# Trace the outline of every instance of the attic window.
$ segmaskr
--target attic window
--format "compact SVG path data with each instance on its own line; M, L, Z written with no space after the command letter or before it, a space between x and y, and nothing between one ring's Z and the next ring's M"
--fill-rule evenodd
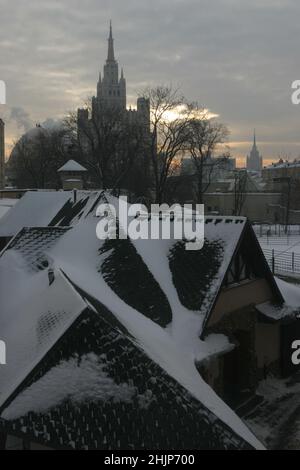
M229 286L234 284L238 284L247 280L252 280L257 277L254 273L250 265L244 258L241 253L238 253L232 261L228 271L225 278L224 283L225 286Z

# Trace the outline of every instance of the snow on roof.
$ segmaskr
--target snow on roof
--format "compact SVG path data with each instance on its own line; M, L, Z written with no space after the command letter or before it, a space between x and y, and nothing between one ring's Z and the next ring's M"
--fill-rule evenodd
M13 238L5 248L1 255L10 250L17 252L22 255L24 263L28 272L36 272L47 267L51 264L51 259L48 258L48 250L56 243L57 239L63 235L70 228L64 227L43 227L41 228L24 228Z
M49 252L50 257L57 268L61 269L72 283L85 293L103 304L135 339L147 356L190 392L198 400L239 435L256 448L263 448L250 431L227 405L222 401L200 376L195 365L195 361L200 361L229 347L228 343L222 335L218 335L205 341L199 339L207 312L210 308L217 294L246 222L244 217L206 217L205 234L207 245L212 248L198 264L205 270L211 260L208 256L215 255L215 267L209 283L205 285L205 297L198 309L192 310L183 305L178 290L174 284L174 273L170 268L172 259L176 259L176 251L172 252L178 242L173 240L133 240L110 243L96 238L96 225L99 219L95 217L96 206L94 202L93 209L82 221L61 237ZM71 321L83 307L82 301L68 295L69 286L64 294L54 291L50 296L51 286L47 295L40 294L47 279L47 275L44 271L36 275L34 292L39 294L34 296L31 281L24 279L24 274L17 275L10 271L21 263L17 253L9 254L9 249L1 261L3 293L0 298L9 299L4 311L17 316L22 314L21 326L28 315L29 319L25 326L25 336L21 341L18 350L23 353L26 365L21 361L22 369L28 372L37 357L30 348L30 354L24 354L24 349L30 344L33 325L37 324L37 313L42 311L50 303L55 312L61 307L60 302L66 302L66 322ZM161 323L159 319L164 305L155 303L158 292L157 286L162 291L160 295L167 299L171 316ZM20 306L24 304L23 297L32 295L32 310L25 315ZM5 289L11 278L16 278L14 292L19 292L18 297L11 295ZM7 397L12 381L9 377L2 382L8 384L2 391L2 397ZM108 200L117 206L118 200L109 196L103 197L103 202ZM12 341L13 333L8 326L8 344ZM59 290L66 282L63 278L55 289ZM22 354L15 353L19 361ZM8 315L4 313L4 324ZM40 281L40 289L36 288Z
M136 392L135 388L129 385L116 383L104 372L104 364L99 363L98 358L93 352L83 356L80 362L75 358L62 361L58 366L53 368L36 383L32 385L17 397L13 403L4 411L3 416L6 419L15 419L30 412L43 413L63 402L68 397L78 405L86 401L107 401L112 399L124 402L130 401Z
M46 226L57 213L59 210L67 201L71 197L70 193L61 191L57 192L34 192L28 191L18 202L0 221L0 236L13 236L24 227L29 227Z
M256 306L257 310L269 318L273 320L280 320L286 317L295 316L295 315L299 316L300 312L300 286L296 284L289 283L279 278L275 277L276 282L284 300L284 305L275 305L270 302L266 302Z
M281 161L274 163L271 164L271 165L264 167L264 170L282 169L285 168L295 168L300 167L300 161L296 161L298 160L292 162L286 161Z
M2 198L4 199L0 199L0 219L17 203L18 199Z
M28 191L18 202L0 221L0 237L11 237L15 235L24 227L44 227L49 225L64 224L69 225L78 221L78 217L85 214L85 211L88 211L100 193L96 191L76 191L76 202L74 202L74 191Z
M168 299L172 312L172 321L166 330L121 299L107 283L101 274L100 269L102 264L107 258L107 253L99 256L99 251L105 242L98 240L95 236L97 219L89 218L76 226L70 232L63 236L50 253L66 274L74 283L90 295L103 303L137 340L149 357L160 365L169 374L182 384L209 409L213 411L221 420L230 424L232 428L255 446L261 446L230 408L222 402L200 376L195 366L195 360L200 361L212 354L212 343L203 341L199 339L206 310L191 311L184 307L180 301L172 280L172 274L168 266L168 254L175 240L136 240L132 242L137 253L142 259ZM247 219L239 217L214 218L208 217L206 221L206 235L209 240L223 242L223 253L220 266L209 289L206 308L211 304L217 292ZM219 350L224 349L224 341L220 338ZM80 244L81 250L75 249ZM213 348L216 351L216 342ZM140 287L136 286L137 292Z
M7 344L7 365L0 368L0 406L9 397L61 336L75 319L87 307L82 299L59 271L54 272L55 282L49 286L48 272L44 270L33 274L28 272L22 256L17 251L9 250L0 258L0 292L1 306L0 323L1 339Z
M0 206L4 206L13 207L18 201L18 199L12 198L0 198Z
M87 170L87 169L77 162L71 159L72 160L70 160L60 168L59 167L58 172L86 172Z
M276 282L283 296L286 305L293 308L299 308L300 304L300 286L295 284L288 283L279 278L275 277Z
M60 340L51 353L22 384L16 397L9 401L1 416L0 427L5 433L23 435L26 439L40 442L53 448L99 449L112 448L117 450L127 448L165 448L180 449L184 448L203 449L211 448L242 449L249 449L250 445L227 425L188 392L185 387L177 382L145 354L127 332L113 324L105 309L99 304L96 309L87 309Z

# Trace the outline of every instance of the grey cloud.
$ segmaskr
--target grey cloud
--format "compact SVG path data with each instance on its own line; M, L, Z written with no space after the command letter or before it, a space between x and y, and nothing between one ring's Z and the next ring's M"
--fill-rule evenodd
M27 131L31 128L33 124L29 114L23 108L19 107L12 107L10 111L9 120L15 121L18 127L19 128L26 132Z
M147 83L171 82L182 85L183 90L189 99L198 101L220 115L232 130L231 141L250 141L253 127L257 128L258 138L266 142L262 150L266 156L276 156L286 144L294 157L300 153L298 146L300 107L292 106L290 100L290 83L300 77L297 40L300 33L299 17L300 7L298 0L160 0L113 0L59 0L26 0L0 0L1 21L0 40L1 64L0 79L6 80L8 91L8 106L26 109L33 122L40 122L50 117L55 119L84 102L86 97L95 91L97 77L106 56L106 42L109 18L113 20L116 54L120 64L124 66L130 99L133 100L137 90ZM237 155L245 154L245 144L235 150Z

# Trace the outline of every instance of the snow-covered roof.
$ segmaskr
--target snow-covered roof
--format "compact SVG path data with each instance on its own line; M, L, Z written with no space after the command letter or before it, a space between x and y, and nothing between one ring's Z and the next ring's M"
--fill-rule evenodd
M2 318L6 326L3 331L7 340L19 341L1 381L0 390L1 404L9 396L1 413L0 428L38 442L59 448L104 449L108 446L115 449L138 448L197 448L229 448L245 449L260 445L247 429L248 441L240 436L246 429L236 417L236 427L231 421L221 420L215 410L210 410L189 390L190 384L185 386L175 379L173 370L170 375L165 367L152 360L144 349L116 319L99 302L92 303L77 292L59 270L54 270L52 283L49 287L47 271L32 275L23 292L24 309L17 318L18 322L7 322L6 314L16 314L8 307ZM206 396L212 392L198 375L201 395ZM42 299L33 305L31 293L34 287L39 289ZM15 267L18 260L7 259L3 261ZM63 305L58 301L65 291ZM167 421L161 408L169 415ZM33 367L35 372L26 378ZM10 395L18 387L18 393ZM177 367L186 366L180 362ZM227 419L232 418L230 410ZM51 356L47 351L51 347Z
M2 198L4 199L0 199L0 219L15 205L18 200L16 199L10 199Z
M58 172L86 172L87 170L87 169L77 162L71 159L60 168L59 167Z
M0 221L0 237L11 237L15 235L24 227L45 227L49 225L69 225L76 222L76 217L82 216L90 208L90 204L99 196L99 192L76 191L76 203L74 200L74 195L73 191L28 191L9 211Z
M56 273L56 282L49 286L48 270L44 270L31 274L27 269L26 261L17 251L9 250L1 257L0 282L0 288L1 308L0 323L1 339L8 345L8 364L0 369L0 407L10 395L11 395L66 330L78 315L86 306L80 296L74 294L74 289L61 274Z
M265 302L256 306L257 310L264 315L272 320L276 321L281 320L285 318L295 316L300 317L300 289L299 285L286 282L279 278L275 277L276 282L284 300L284 303L281 305L274 304L271 302Z
M55 243L45 246L45 257L51 263L40 272L32 272L33 261L27 252L32 250L30 242L21 244L22 238L4 252L0 261L0 299L1 304L0 319L6 327L3 338L16 342L22 333L23 323L26 319L25 333L12 364L23 354L23 359L14 371L9 364L0 394L0 406L36 363L47 351L43 348L39 357L36 352L36 340L29 346L33 332L41 323L49 325L53 317L54 333L49 335L46 349L62 337L66 323L77 322L87 304L90 316L83 318L78 336L61 345L64 355L57 353L53 364L23 386L23 391L1 416L11 421L21 416L27 424L26 432L34 432L32 414L36 417L45 412L57 414L65 401L71 402L70 406L86 405L87 388L75 393L76 377L88 377L90 402L94 403L99 401L98 388L106 382L108 390L116 384L122 385L121 404L127 403L129 395L136 408L139 395L143 403L153 396L156 403L166 395L170 406L181 414L168 390L173 389L177 398L186 395L189 419L182 435L175 418L178 437L182 440L200 438L196 448L200 448L208 444L192 418L196 412L197 421L203 426L204 409L212 434L221 422L226 440L219 434L223 446L239 446L234 439L239 436L253 447L261 448L260 444L238 417L214 392L199 375L195 363L231 347L224 335L213 335L204 340L199 339L208 312L214 301L246 223L246 219L239 217L207 217L205 228L206 243L200 252L182 251L182 243L174 240L99 240L96 236L96 225L99 220L95 215L97 198L84 218L70 230L55 239ZM56 388L45 403L36 399L54 382ZM197 272L199 283L185 278L188 266ZM169 383L167 390L160 384L160 393L146 378L149 369L155 384ZM102 194L103 202L109 201L117 206L117 199ZM79 357L82 370L77 369L72 357ZM106 336L100 336L107 322L111 325ZM110 352L110 344L117 344L119 349ZM104 355L109 357L109 364L102 365ZM88 333L83 330L91 321L92 326ZM93 312L98 314L97 320L89 318ZM60 315L64 323L56 329ZM92 382L97 374L99 379L96 385ZM103 416L99 403L95 406ZM137 357L136 362L131 363L131 357ZM113 367L110 361L117 357ZM176 435L168 429L167 435ZM164 400L161 407L168 406ZM63 304L59 299L64 295ZM63 380L67 373L68 381ZM131 383L138 393L132 390Z
M271 165L264 167L264 170L282 169L289 168L295 168L300 167L300 161L298 160L292 162L286 161L281 161L273 163Z

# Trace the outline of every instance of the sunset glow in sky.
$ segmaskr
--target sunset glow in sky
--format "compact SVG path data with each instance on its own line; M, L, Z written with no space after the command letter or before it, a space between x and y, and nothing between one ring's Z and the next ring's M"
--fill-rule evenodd
M0 105L0 115L6 122L7 137L6 152L8 156L14 140L37 123L60 119L69 111L83 105L87 98L96 92L96 84L106 58L109 19L112 18L116 57L124 70L127 86L128 105L135 102L138 92L145 87L171 83L175 86L179 86L189 101L196 101L215 115L230 129L229 147L241 166L252 145L253 128L256 128L258 147L266 164L281 157L293 159L300 155L300 106L291 104L291 83L300 78L298 42L296 38L300 37L300 1L294 0L154 0L150 3L143 0L85 0L42 0L0 0L1 21L0 38L1 65L0 78L7 84L7 106Z

